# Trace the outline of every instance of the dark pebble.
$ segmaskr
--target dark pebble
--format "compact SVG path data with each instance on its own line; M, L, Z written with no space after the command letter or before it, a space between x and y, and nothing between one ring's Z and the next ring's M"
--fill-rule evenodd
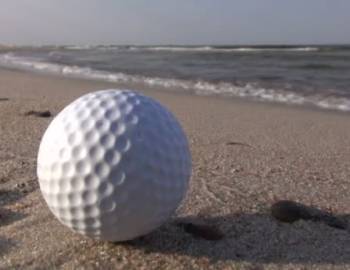
M251 145L244 143L239 142L235 142L231 141L233 142L227 142L226 145L233 146L235 145L240 146L246 146L251 147Z
M26 187L26 183L19 183L15 185L15 188L19 188L20 189Z
M284 201L279 201L272 205L271 209L271 213L273 217L282 222L292 223L301 219L307 220L312 218L312 217L308 210L304 205L292 201L282 200Z
M23 114L26 116L34 116L38 117L47 118L52 116L51 112L47 110L45 111L36 111L30 110L32 111L29 111Z

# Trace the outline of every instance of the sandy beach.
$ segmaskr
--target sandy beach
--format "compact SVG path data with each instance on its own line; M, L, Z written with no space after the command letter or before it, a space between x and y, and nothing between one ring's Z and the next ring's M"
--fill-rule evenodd
M333 228L321 223L303 220L290 224L278 222L270 214L269 208L274 201L287 199L318 207L349 220L350 168L350 114L230 99L189 95L180 92L158 89L149 89L136 85L121 85L0 69L0 269L169 269L350 269L350 231ZM24 115L30 110L48 110L55 115L78 96L95 90L123 87L136 89L158 100L172 111L182 124L189 139L193 161L193 169L190 189L184 202L172 220L151 234L127 243L118 244L98 242L74 233L59 223L50 212L41 195L36 176L36 157L41 137L52 119ZM209 241L195 238L175 224L182 220L215 225L224 233L224 239L217 241Z

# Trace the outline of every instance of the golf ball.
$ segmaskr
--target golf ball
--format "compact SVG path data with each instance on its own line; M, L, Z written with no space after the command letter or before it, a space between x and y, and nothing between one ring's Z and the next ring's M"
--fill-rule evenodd
M148 233L162 224L173 214L186 193L191 172L191 157L186 137L179 123L169 111L155 100L133 91L125 90L103 90L84 95L70 104L54 118L44 134L39 148L37 173L42 194L52 213L64 224L76 231L90 237L113 242L129 240Z

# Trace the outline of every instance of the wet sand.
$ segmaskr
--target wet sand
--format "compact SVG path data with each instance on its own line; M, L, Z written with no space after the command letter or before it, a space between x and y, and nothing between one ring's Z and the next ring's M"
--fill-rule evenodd
M350 231L337 229L318 222L300 220L292 224L277 222L270 214L270 206L277 200L292 200L327 210L349 221L350 161L350 114L339 113L220 98L191 96L181 93L152 90L135 85L131 86L155 98L168 107L178 117L189 139L193 160L193 173L189 193L176 215L166 224L149 235L127 243L116 244L94 241L72 232L60 224L51 214L41 196L36 178L36 155L41 137L52 118L24 114L30 111L49 111L54 115L75 98L85 93L100 89L123 87L115 84L57 77L0 69L0 269L12 268L33 269L61 268L66 269L207 269L346 269L350 267ZM196 238L179 227L177 222L197 222L217 226L224 233L224 238L215 242Z

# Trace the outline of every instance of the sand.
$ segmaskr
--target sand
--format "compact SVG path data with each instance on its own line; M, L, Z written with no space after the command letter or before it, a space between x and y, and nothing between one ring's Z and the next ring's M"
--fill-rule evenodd
M350 211L349 197L350 185L350 122L349 114L222 98L193 96L177 92L152 90L136 85L131 86L155 98L172 110L182 124L189 139L193 160L193 175L186 199L173 219L149 235L127 243L118 244L98 242L76 234L60 224L50 212L40 194L35 172L37 151L42 134L52 119L23 115L29 110L49 110L55 115L66 105L80 95L95 90L121 86L107 83L65 78L0 69L0 268L45 269L51 268L74 269L282 269L350 269L350 231L336 229L321 223L301 220L291 224L278 222L270 215L269 208L276 200L288 199L325 209L350 221L347 215ZM224 234L224 238L218 242L195 238L175 224L180 221L198 222L218 226Z

